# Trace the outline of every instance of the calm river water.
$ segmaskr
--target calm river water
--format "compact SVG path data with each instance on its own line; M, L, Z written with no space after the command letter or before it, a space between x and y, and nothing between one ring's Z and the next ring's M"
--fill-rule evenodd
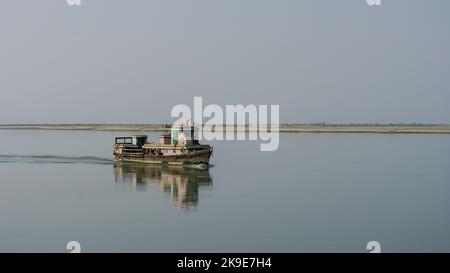
M113 132L13 130L0 130L0 252L45 251L65 252L67 241L80 241L83 252L134 252L138 251L159 252L366 252L367 241L379 241L383 252L413 252L450 251L450 135L395 134L280 134L280 148L275 152L259 152L259 143L250 141L214 142L213 166L208 172L138 165L114 164L112 160L113 138L134 133ZM157 141L158 133L149 133L150 138Z

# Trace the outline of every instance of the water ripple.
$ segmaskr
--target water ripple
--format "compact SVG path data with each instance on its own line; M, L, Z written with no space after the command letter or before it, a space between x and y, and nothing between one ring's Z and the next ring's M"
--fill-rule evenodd
M105 158L92 156L72 156L50 155L0 155L0 163L25 163L48 164L75 164L79 163L92 164L101 164L108 165L113 163L113 159L109 158Z

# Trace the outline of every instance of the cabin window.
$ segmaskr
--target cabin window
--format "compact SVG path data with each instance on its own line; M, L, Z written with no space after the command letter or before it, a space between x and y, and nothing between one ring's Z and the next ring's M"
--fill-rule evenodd
M132 144L132 138L130 137L119 137L121 138L116 138L116 144Z

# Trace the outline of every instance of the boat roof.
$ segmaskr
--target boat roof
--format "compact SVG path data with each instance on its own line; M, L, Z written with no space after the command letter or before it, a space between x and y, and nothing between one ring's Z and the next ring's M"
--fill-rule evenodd
M176 145L172 144L162 144L154 143L150 143L148 144L144 144L143 147L146 148L159 148L172 149L191 148L208 148L212 146L205 144L187 144L189 145L179 144Z

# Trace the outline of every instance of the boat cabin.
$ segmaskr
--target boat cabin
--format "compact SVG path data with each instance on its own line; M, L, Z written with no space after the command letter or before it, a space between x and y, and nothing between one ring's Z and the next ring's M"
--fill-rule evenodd
M148 136L146 135L134 135L136 136L126 137L119 137L115 138L115 143L118 144L126 144L133 145L142 146L147 143Z
M198 136L198 129L193 126L186 127L182 126L173 126L171 130L170 134L164 134L159 137L159 145L173 145L177 146L178 145L182 146L191 145L199 145ZM119 137L115 138L115 144L133 145L142 147L146 144L149 144L147 135L135 135L130 137Z
M171 129L170 140L170 144L175 145L197 145L199 144L198 137L198 129L193 126L186 127L182 126L173 126Z

